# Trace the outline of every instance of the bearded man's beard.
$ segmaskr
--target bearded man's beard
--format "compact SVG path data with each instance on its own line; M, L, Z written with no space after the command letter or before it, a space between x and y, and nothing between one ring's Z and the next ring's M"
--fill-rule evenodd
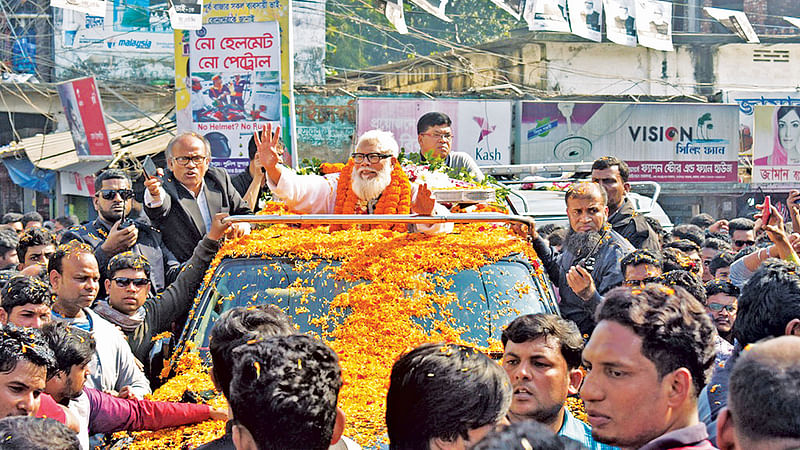
M597 248L598 244L602 240L602 235L597 231L576 232L570 228L564 239L562 250L566 249L575 256L575 260L576 262L587 257L593 250Z
M351 185L353 190L357 197L363 201L370 201L378 198L391 182L392 164L384 164L383 168L377 172L377 176L371 179L362 178L361 173L374 171L371 168L358 166L354 167L351 177Z

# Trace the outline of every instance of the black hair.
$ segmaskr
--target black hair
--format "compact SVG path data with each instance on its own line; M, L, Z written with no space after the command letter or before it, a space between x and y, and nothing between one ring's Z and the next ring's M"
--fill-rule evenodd
M21 221L25 228L29 222L37 222L41 223L45 221L42 215L35 211L33 211L23 214Z
M327 450L330 445L336 418L336 411L339 391L342 385L341 372L336 353L321 341L310 336L296 334L287 336L275 336L242 345L234 350L235 365L229 400L235 421L249 431L260 450Z
M788 336L775 340L771 340L756 344L738 358L730 375L729 386L728 408L733 420L736 432L754 441L769 439L800 439L800 416L797 412L797 406L800 402L800 338L793 336Z
M699 272L699 268L696 261L691 260L683 251L673 247L666 247L661 251L662 258L663 272L668 272L678 270L684 270L692 272Z
M95 192L99 192L102 188L103 181L107 180L118 179L126 180L129 186L133 185L132 184L130 178L124 170L118 169L106 169L99 174L95 179L94 185L95 187Z
M694 216L690 219L689 223L697 226L702 229L706 229L714 223L714 218L710 214L706 213L701 213Z
M770 337L785 335L785 326L792 320L800 317L800 277L797 265L777 259L767 259L756 271L742 288L738 301L737 316L733 330L734 336L743 346Z
M683 288L703 305L707 304L707 295L702 281L699 276L689 271L683 270L673 270L662 274L661 278L663 283L668 286L678 286Z
M126 251L113 256L110 260L107 267L107 273L109 278L113 278L118 271L128 269L140 270L144 271L147 278L150 279L151 267L149 262L145 256L134 253L130 251Z
M800 116L800 107L796 106L782 106L778 108L776 118L780 119L790 112L794 111L798 116L799 118Z
M74 366L80 366L89 362L94 354L96 349L96 344L95 340L90 333L79 328L71 326L63 322L50 322L41 329L42 336L54 353L56 363L54 373L62 372L68 375Z
M19 240L17 249L20 262L24 261L29 248L42 245L58 245L55 234L43 227L36 227L25 230Z
M644 217L648 224L659 236L663 238L667 233L667 232L663 227L659 221L653 217L649 216L644 216Z
M0 229L0 256L4 255L8 252L12 250L17 250L19 242L19 237L13 230L9 229Z
M685 253L696 252L700 252L700 246L695 242L691 240L685 239L679 239L668 243L664 245L664 248L674 248L679 250ZM672 235L675 236L674 230Z
M608 199L606 190L597 183L589 182L577 182L569 186L566 191L564 199L567 206L569 198L576 198L583 199L594 198L595 193L599 193L602 198L603 205L607 204Z
M53 296L48 285L36 278L23 275L18 275L9 279L7 283L2 289L2 297L0 305L9 315L15 307L22 306L29 304L43 304L50 308L53 302Z
M95 256L91 246L76 239L74 239L66 243L59 245L53 255L48 262L47 272L49 273L55 270L58 274L63 274L63 260L65 257L75 255L79 253L86 253Z
M563 228L560 228L547 235L547 239L551 246L555 247L562 245L569 231Z
M662 270L663 266L660 254L648 249L638 249L625 256L620 260L620 265L623 276L626 272L628 267L634 267L643 264L647 264Z
M23 215L21 213L13 212L9 212L4 214L0 220L0 224L8 224L18 222L22 222Z
M736 218L729 221L728 226L729 231L729 235L733 235L734 231L742 230L749 231L753 230L755 226L755 222L749 219L740 217L741 218Z
M447 441L455 441L459 436L468 440L468 431L498 422L506 414L511 402L511 390L509 378L501 366L476 349L458 344L430 343L424 344L401 356L393 365L386 402L386 421L391 449L416 450L428 449L430 440L437 438Z
M725 267L729 267L734 261L734 254L729 251L723 251L715 257L709 262L709 269L712 276L715 276L717 271L721 268Z
M52 419L27 416L12 416L0 419L0 447L4 450L80 450L81 446L78 436L64 424Z
M452 122L450 118L446 114L439 112L429 112L420 117L417 123L417 133L421 134L427 131L429 128L437 126L451 126Z
M583 338L576 324L557 315L547 314L530 314L517 317L502 332L501 339L504 349L508 341L515 343L523 343L541 338L553 337L558 340L561 353L566 362L569 369L577 369L582 363L581 356L584 346Z
M15 370L18 362L25 361L37 366L46 368L49 376L56 364L53 352L44 340L40 331L36 329L26 328L19 328L10 323L5 325L0 325L0 373L9 373Z
M70 215L68 216L60 216L55 219L55 221L62 225L66 229L79 225L79 219L74 215Z
M705 239L705 234L699 226L690 224L682 224L674 227L671 232L673 236L680 240L688 240L694 243L699 247L701 247Z
M554 434L548 427L534 420L525 420L496 431L491 432L474 446L472 450L529 450L533 449L540 450L580 450L585 448L579 442L572 439Z
M630 170L626 162L620 159L613 156L604 156L594 161L591 170L603 170L613 168L611 167L617 166L620 174L620 176L623 182L628 182Z
M714 295L722 293L733 297L738 298L740 294L740 289L729 281L725 280L711 280L704 284L706 297L708 298Z
M707 237L702 243L700 247L703 248L707 248L712 249L718 251L726 251L730 252L732 250L729 242L724 240L712 237Z
M209 351L212 362L212 370L216 381L226 398L230 398L230 383L233 376L233 349L251 340L276 336L283 336L297 333L290 319L279 307L272 305L259 305L251 307L237 307L224 312L217 320L210 333Z
M660 378L680 368L686 368L690 373L693 381L695 398L699 395L711 372L716 353L714 339L716 330L704 306L681 287L669 287L657 284L649 284L642 287L619 287L610 291L596 313L596 323L606 320L612 321L629 328L642 340L641 353L655 365Z

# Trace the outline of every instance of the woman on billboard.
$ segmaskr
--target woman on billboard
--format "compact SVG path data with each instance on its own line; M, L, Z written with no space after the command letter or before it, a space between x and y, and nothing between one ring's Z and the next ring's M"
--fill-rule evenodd
M760 158L755 161L755 165L800 165L800 106L783 106L778 108L775 117L775 123L773 124L774 138L773 153L769 156Z

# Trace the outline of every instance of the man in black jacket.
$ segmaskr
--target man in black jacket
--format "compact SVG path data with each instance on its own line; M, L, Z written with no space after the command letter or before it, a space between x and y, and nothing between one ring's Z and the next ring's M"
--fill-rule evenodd
M614 231L626 238L636 249L642 248L654 251L660 251L660 246L658 236L649 226L645 217L636 211L632 202L626 195L630 190L630 184L628 183L629 169L625 162L613 156L604 156L594 161L592 168L592 181L601 185L606 191L608 199L608 205L609 212L608 221L612 226Z
M164 244L161 233L149 225L138 221L121 221L131 212L133 193L130 180L124 171L117 169L108 169L99 174L95 181L95 195L92 202L98 214L96 221L68 229L62 236L61 244L76 239L89 245L94 249L94 253L101 271L101 297L103 293L103 281L110 275L104 272L110 259L120 253L129 251L147 258L152 269L150 274L151 288L155 293L160 293L176 278L180 270L180 263L170 250Z
M195 249L191 259L187 262L177 278L159 297L150 296L148 290L150 266L146 258L129 252L119 254L110 260L108 267L109 280L104 281L108 297L97 302L93 309L98 314L120 328L125 335L135 357L145 365L145 372L152 381L161 367L149 367L150 353L154 346L153 337L170 329L173 322L179 321L188 313L208 266L219 248L219 241L231 225L222 225L222 219L228 215L221 212L215 216L210 231L200 242Z
M543 238L537 234L534 227L530 228L533 247L541 259L551 281L558 287L561 299L560 308L563 317L575 322L585 337L590 336L595 326L594 312L602 301L602 295L612 288L621 284L625 280L619 262L634 249L628 241L619 234L612 230L607 221L608 213L606 194L605 190L595 183L583 182L573 184L566 193L565 198L570 225L570 229L565 239L560 253L556 253Z
M165 244L182 263L191 257L193 249L211 227L211 221L215 214L222 212L232 215L251 214L251 210L235 189L228 174L222 169L210 167L211 154L209 142L201 135L194 133L182 133L171 140L166 149L167 162L169 170L162 180L157 177L152 177L145 181L146 190L144 200L146 213L154 225L162 231ZM249 231L247 224L235 224L236 235L241 235Z

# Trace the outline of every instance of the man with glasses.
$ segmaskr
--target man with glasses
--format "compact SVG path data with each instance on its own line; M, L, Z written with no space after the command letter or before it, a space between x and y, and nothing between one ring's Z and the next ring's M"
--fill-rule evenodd
M730 235L732 242L732 249L735 253L746 247L751 246L755 244L755 232L754 230L755 224L752 220L745 218L737 218L730 221L728 225Z
M97 301L92 310L122 330L134 355L145 367L145 373L152 382L156 380L161 370L161 364L152 365L151 362L163 361L163 358L151 357L151 351L158 348L151 338L171 329L172 323L180 320L187 314L207 268L219 248L219 241L230 224L224 225L221 220L228 215L221 212L215 216L211 229L196 247L192 257L175 281L158 297L151 295L149 291L151 267L146 257L129 252L120 253L110 260L107 271L109 278L104 283L108 297Z
M483 181L484 175L475 160L468 154L464 152L452 151L451 147L453 140L452 124L451 120L446 114L438 112L425 113L418 121L417 126L420 153L423 158L432 158L443 159L446 166L455 169L466 169L478 181Z
M739 288L728 281L722 280L714 280L709 282L705 285L707 300L706 308L714 323L720 337L733 344L733 327L736 319L737 305L737 299L740 292Z
M307 214L405 214L414 213L422 215L447 214L447 209L442 205L437 204L431 192L425 184L420 185L412 184L398 163L399 147L391 132L371 129L360 136L355 150L342 172L323 177L315 175L299 175L287 167L280 165L281 155L279 144L280 127L273 133L271 125L267 125L260 134L256 134L257 155L266 171L270 190L278 197L284 200L291 210ZM429 225L417 224L413 229L428 233L446 232L452 229L452 224L437 224ZM400 224L382 226L405 232L406 227ZM370 229L365 224L361 229ZM386 191L390 191L388 195L383 195Z
M190 258L196 245L211 228L212 220L215 215L222 212L232 215L251 214L251 210L234 187L229 176L223 169L210 167L211 157L210 144L203 136L191 132L179 134L171 140L166 149L167 164L169 169L162 179L152 177L145 181L145 211L155 226L164 233L164 242L180 262L185 262ZM232 228L234 235L242 235L250 230L246 224L236 224Z
M633 286L655 282L660 282L660 276L662 275L663 267L660 255L650 250L644 249L638 249L622 258L620 262L620 266L625 279L625 284Z
M131 182L126 173L118 169L108 169L99 174L95 180L95 193L93 204L98 214L97 220L68 230L62 235L61 244L76 239L89 245L94 249L94 253L101 271L101 297L104 290L104 281L110 275L104 271L110 259L120 253L129 251L147 258L152 267L151 277L153 294L161 293L177 276L180 271L180 262L165 245L160 232L147 224L132 220L125 220L131 212L134 194L131 188Z

